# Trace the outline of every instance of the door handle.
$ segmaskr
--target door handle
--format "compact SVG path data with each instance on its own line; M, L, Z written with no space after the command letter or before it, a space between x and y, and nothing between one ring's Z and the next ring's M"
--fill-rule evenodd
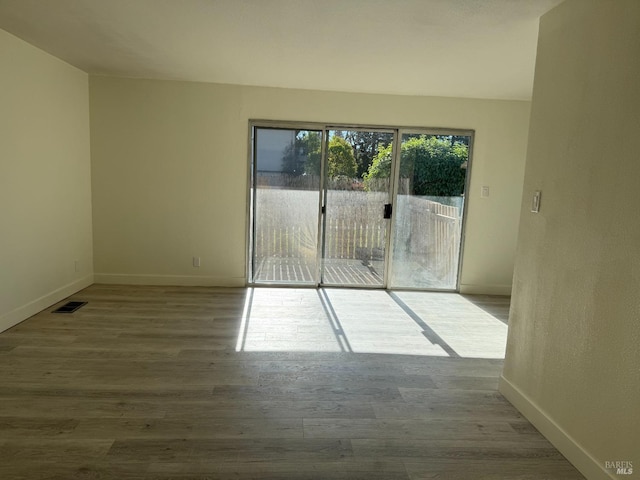
M383 218L388 219L390 219L392 215L392 204L389 203L384 205L384 213Z

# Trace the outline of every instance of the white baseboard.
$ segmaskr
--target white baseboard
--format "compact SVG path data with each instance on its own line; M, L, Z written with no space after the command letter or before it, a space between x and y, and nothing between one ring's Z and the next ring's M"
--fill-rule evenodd
M38 298L5 314L0 316L0 332L4 331L12 327L56 303L89 286L94 283L94 278L92 274L57 289Z
M499 392L534 425L588 480L611 480L617 478L613 473L606 470L603 463L596 460L576 441L526 395L508 380L501 375L499 386Z
M481 295L494 295L511 296L512 285L480 285L464 284L460 284L460 294Z
M164 286L207 286L230 287L244 287L247 280L243 277L224 277L202 276L174 275L150 275L128 274L110 274L98 273L94 275L94 283L106 284L141 285Z

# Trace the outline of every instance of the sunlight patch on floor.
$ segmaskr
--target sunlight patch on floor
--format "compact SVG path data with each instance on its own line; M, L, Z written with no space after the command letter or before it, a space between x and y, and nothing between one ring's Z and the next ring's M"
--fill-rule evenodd
M489 358L504 359L507 336L507 325L461 296L456 294L428 292L396 292L395 295L420 317L440 337L461 357L472 358Z
M317 289L267 288L254 288L249 290L243 318L244 330L244 340L240 345L239 350L250 351L282 351L337 352L342 351L334 330L324 310Z
M268 352L341 352L486 358L504 358L507 328L505 324L461 296L450 293L412 292L388 292L383 290L339 289L249 288L236 350Z
M446 352L439 346L434 344L422 334L422 328L412 320L384 290L368 290L324 289L329 303L333 308L353 352L358 353L372 353L441 356L447 356Z

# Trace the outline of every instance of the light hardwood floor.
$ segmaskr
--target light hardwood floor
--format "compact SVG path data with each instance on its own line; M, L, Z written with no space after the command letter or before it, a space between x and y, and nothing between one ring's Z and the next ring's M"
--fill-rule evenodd
M499 335L508 315L508 299L497 297L475 297L446 294L395 293L342 290L239 289L143 287L94 285L70 298L90 302L72 315L51 314L52 307L0 335L0 479L147 479L348 479L352 480L441 479L546 479L569 480L584 478L496 390L502 363L489 335L482 336L483 326Z

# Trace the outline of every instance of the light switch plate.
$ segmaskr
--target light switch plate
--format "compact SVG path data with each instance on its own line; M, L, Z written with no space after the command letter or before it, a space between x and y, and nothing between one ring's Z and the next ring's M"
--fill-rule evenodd
M542 191L535 191L533 195L531 208L531 212L535 213L539 213L540 208L541 192Z
M490 187L488 186L482 186L481 191L481 197L484 198L489 197L490 193Z

